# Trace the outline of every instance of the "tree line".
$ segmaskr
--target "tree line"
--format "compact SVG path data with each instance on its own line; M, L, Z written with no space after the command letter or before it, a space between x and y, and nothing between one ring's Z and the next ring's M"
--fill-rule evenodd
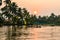
M52 12L50 16L42 16L44 17L38 16L38 17L35 15L30 15L29 12L25 9L27 8L24 8L18 7L16 3L15 2L11 2L11 0L6 0L4 1L5 5L4 7L0 9L1 13L0 11L0 25L41 25L39 24L44 25L60 25L60 15L57 16L53 13ZM1 7L2 3L2 0L1 0L0 5Z

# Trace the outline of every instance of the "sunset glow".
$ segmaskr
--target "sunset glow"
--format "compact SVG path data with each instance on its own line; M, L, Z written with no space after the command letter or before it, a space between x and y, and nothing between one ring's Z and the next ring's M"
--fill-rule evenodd
M60 0L0 0L0 40L60 40Z
M34 11L34 14L37 14L37 11Z
M42 15L40 16L46 15L50 15L52 12L56 14L56 15L60 14L60 0L11 0L17 3L15 4L18 4L19 7L23 7L26 8L32 15L34 12L34 10L38 11L36 15Z

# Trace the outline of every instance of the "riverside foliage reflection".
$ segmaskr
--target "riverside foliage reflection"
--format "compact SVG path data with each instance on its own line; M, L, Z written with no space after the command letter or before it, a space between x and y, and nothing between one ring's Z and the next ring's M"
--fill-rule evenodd
M21 35L26 36L29 35L29 30L27 30L27 28L32 27L33 28L35 27L35 28L39 28L40 27L41 28L41 26L36 26L36 25L51 25L51 26L54 26L54 25L60 25L60 15L56 16L54 13L51 13L51 15L50 16L43 16L42 18L41 16L36 16L36 15L30 15L29 12L26 10L26 8L22 8L17 6L17 4L15 2L11 2L11 0L6 0L3 3L6 5L4 7L0 8L0 10L1 12L0 12L0 26L4 26L5 27L5 26L9 26L7 27L7 37L6 40L16 40L18 34L20 37ZM0 0L0 6L2 6L2 0ZM19 26L21 26L20 29L19 29ZM33 25L33 26L30 26L30 25ZM26 27L26 30L25 30ZM22 29L22 28L24 28ZM11 26L12 25L12 26ZM19 30L18 30L19 29ZM24 38L24 37L23 37ZM22 40L23 40L23 39Z

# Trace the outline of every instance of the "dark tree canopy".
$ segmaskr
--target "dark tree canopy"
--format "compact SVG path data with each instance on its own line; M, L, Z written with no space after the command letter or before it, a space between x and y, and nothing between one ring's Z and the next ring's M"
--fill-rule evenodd
M0 5L2 5L2 0L0 0Z
M27 9L25 8L18 7L16 3L15 2L11 2L11 0L5 0L5 4L6 4L3 8L2 7L0 11L3 11L1 12L3 13L0 12L0 24L7 25L7 24L10 25L41 25L39 24L44 25L48 25L49 23L49 25L53 24L56 25L60 25L60 15L57 16L53 13L52 12L50 16L42 16L44 17L34 15L30 15ZM0 7L2 4L2 0L0 0Z

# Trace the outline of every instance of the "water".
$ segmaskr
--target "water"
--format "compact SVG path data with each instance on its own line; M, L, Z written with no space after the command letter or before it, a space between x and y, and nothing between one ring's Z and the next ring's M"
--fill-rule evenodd
M23 29L17 28L16 33L17 33L15 39L18 40L60 40L60 26L42 26L42 28L31 28ZM6 40L7 39L8 27L6 26L4 27L0 27L0 40Z

